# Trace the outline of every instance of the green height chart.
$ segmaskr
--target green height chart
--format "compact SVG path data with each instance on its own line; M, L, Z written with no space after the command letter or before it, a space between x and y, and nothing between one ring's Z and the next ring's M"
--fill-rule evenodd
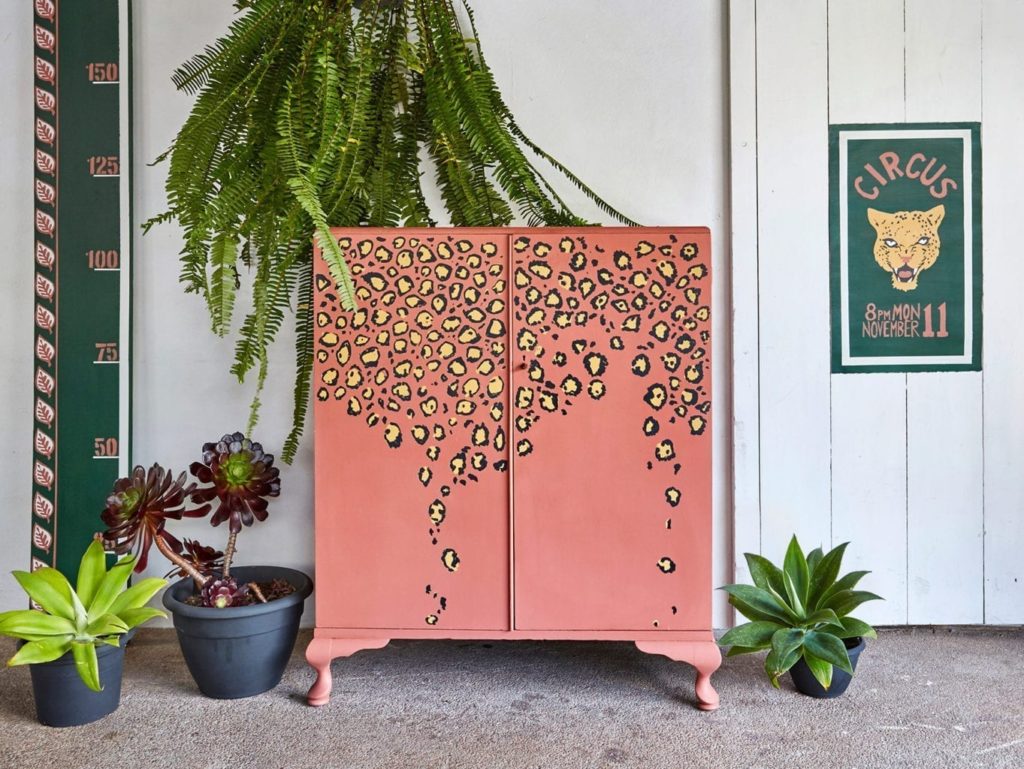
M115 479L128 471L130 431L130 102L130 29L129 0L32 0L34 12L35 320L34 410L31 569L53 565L73 579L82 552L100 526L98 517Z

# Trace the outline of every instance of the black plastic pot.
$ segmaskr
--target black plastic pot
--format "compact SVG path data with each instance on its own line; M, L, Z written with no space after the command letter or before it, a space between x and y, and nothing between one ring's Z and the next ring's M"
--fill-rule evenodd
M77 671L73 656L70 652L52 662L29 665L37 716L40 723L51 727L65 727L82 725L98 720L115 711L119 707L123 669L124 651L122 638L122 647L114 647L104 644L97 647L99 677L103 690L95 693L83 683Z
M169 587L163 595L163 604L172 614L180 645L190 672L201 692L210 698L231 699L253 696L273 688L280 682L294 645L305 600L314 588L309 577L301 572L283 567L252 566L232 568L231 575L241 582L264 582L276 579L286 580L297 589L293 594L267 603L221 609L193 606L183 603L195 591L192 579L184 579Z
M831 686L827 690L822 687L802 658L790 669L790 676L797 690L806 695L817 698L834 698L844 694L852 679L852 675L834 666ZM867 644L863 638L847 639L845 643L852 668L856 669L858 659Z

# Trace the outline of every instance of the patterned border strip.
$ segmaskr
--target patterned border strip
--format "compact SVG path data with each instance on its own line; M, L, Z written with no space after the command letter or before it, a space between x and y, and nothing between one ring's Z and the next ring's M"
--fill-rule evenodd
M57 233L57 10L55 0L33 0L35 15L34 24L35 178L34 182L35 270L35 405L34 410L33 513L31 570L54 565L54 548L56 496L56 425Z

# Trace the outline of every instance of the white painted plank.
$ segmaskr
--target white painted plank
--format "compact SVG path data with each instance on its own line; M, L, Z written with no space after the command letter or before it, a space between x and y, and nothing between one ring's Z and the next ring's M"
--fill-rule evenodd
M1009 225L1020 220L1019 184L1024 175L1024 155L1020 150L1020 128L1024 123L1024 60L1019 36L1024 27L1024 4L1014 0L986 0L983 12L983 178L985 197L982 206L985 243L984 286L985 334L984 345L985 621L994 624L1023 624L1024 620L1024 431L1024 370L1019 319L1021 315L1020 289L1024 279L1018 228Z
M983 552L982 377L980 373L924 373L908 375L908 618L910 623L979 623L984 620ZM960 121L981 119L981 3L958 0L906 0L906 62L907 120L912 121Z
M829 442L829 330L827 200L827 28L825 3L809 4L800 0L763 0L757 3L758 183L759 216L760 368L762 552L771 559L780 559L790 534L796 533L806 543L828 542L830 533Z
M750 582L743 552L760 552L759 400L757 192L757 110L754 0L733 0L730 5L730 119L732 284L733 396L733 494L734 516L733 543L736 582Z
M902 624L907 621L906 452L906 378L905 374L836 374L831 377L832 495L832 544L851 541L844 564L845 570L866 569L872 572L861 585L887 599L865 605L857 615L873 624ZM903 2L888 0L831 0L829 7L829 123L871 123L903 121L905 115Z

